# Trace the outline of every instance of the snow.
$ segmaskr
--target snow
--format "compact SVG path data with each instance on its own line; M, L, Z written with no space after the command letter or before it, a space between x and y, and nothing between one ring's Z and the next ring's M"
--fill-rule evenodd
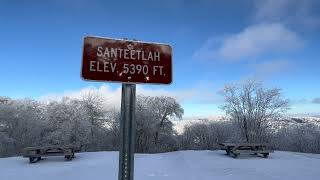
M251 180L315 180L319 179L320 175L319 167L320 163L320 155L277 151L271 154L269 158L265 158L248 155L242 155L237 159L226 156L223 151L180 151L160 154L135 154L135 180L211 180L215 179L222 180L240 179ZM90 153L79 153L73 161L64 161L63 156L51 157L34 164L29 164L28 159L20 157L0 158L0 180L7 180L89 180L117 180L118 166L118 152L92 152Z

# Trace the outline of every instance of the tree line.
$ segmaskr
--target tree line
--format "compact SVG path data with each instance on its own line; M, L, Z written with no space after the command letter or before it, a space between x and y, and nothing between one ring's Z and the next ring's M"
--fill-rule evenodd
M284 122L281 116L288 108L288 101L281 99L281 89L264 89L262 84L254 81L248 81L242 85L226 86L221 93L225 98L225 103L221 108L226 112L227 116L223 121L201 121L186 126L180 134L174 129L173 118L181 119L185 112L175 98L163 96L154 97L138 95L136 102L136 124L135 153L154 153L181 150L215 150L219 148L218 143L223 142L267 142L273 149L302 152L320 153L320 126L309 123L301 123L294 126ZM119 139L120 113L118 109L112 107L106 108L103 104L103 98L98 94L89 92L78 98L70 98L66 97L59 100L52 100L45 103L29 99L22 99L14 100L7 97L0 97L0 157L20 155L24 147L35 146L81 144L84 151L117 151L119 147Z
M119 133L120 119L120 113L118 109L114 108L105 108L103 105L103 99L99 94L93 93L86 93L80 99L64 97L62 100L46 102L46 103L28 99L22 99L14 100L7 97L0 97L0 157L17 155L21 154L23 148L30 146L65 145L74 144L82 144L84 151L113 151L118 150L120 137ZM184 112L180 104L174 98L161 96L162 97L137 96L136 111L136 152L143 153L152 153L178 150L177 135L170 120L174 117L181 119Z

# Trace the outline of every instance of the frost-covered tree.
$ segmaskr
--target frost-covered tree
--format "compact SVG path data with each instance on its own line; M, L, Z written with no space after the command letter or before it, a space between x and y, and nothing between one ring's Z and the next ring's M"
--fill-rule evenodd
M0 157L8 156L12 154L11 150L12 151L16 151L14 149L14 139L9 136L9 129L7 128L11 127L9 124L8 119L11 119L12 113L12 108L10 107L12 103L11 99L6 97L1 97L0 95Z
M37 145L41 137L41 132L43 124L41 113L41 107L39 103L35 101L26 99L20 100L12 100L8 98L0 98L0 132L2 135L0 138L0 144L6 144L7 149L11 149L11 152L8 154L14 154L18 153L19 154L24 147L33 145Z
M227 140L231 138L232 125L229 122L225 121L211 121L205 120L207 121L201 121L187 125L184 129L183 134L179 136L180 143L181 149L207 150L211 149L215 149L219 148L218 143L222 142L226 142Z
M245 83L237 85L231 85L227 86L223 89L222 94L225 98L225 103L222 108L231 118L240 130L240 133L246 142L255 142L264 141L265 134L267 129L269 119L270 120L275 120L279 118L288 108L288 100L283 100L281 97L281 90L276 88L272 89L266 89L261 85L263 83L252 80L247 80Z
M120 111L114 108L107 112L105 116L106 120L106 126L108 130L107 132L105 145L106 143L108 148L106 149L116 151L114 150L119 150L120 144Z
M64 98L60 101L52 101L46 106L46 110L45 117L47 122L47 126L45 128L45 137L42 141L42 144L58 145L73 144L87 144L89 140L89 130L90 124L87 118L87 114L82 104L79 100L67 98Z
M320 126L311 123L305 122L301 123L288 123L284 125L280 128L277 128L272 134L272 140L270 145L272 145L274 149L280 150L291 151L311 153L320 153Z
M136 113L136 150L139 152L151 152L164 151L177 148L176 145L177 144L175 136L176 133L173 128L173 124L170 119L175 117L177 118L181 118L184 112L181 106L174 98L162 96L161 97L137 96Z
M91 91L82 94L81 99L82 105L87 115L87 120L88 120L90 124L89 129L90 127L90 132L89 147L86 147L90 150L96 149L99 145L99 138L105 129L102 127L106 125L105 124L106 120L104 116L105 116L106 109L104 109L103 104L103 99L101 95L95 92Z

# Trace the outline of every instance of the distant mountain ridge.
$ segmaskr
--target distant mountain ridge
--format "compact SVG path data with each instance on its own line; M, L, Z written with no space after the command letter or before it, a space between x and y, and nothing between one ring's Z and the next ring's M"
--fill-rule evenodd
M294 125L304 125L311 124L315 125L320 126L320 115L319 117L313 116L301 117L303 116L293 116L291 117L284 117L279 120L275 121L271 121L274 127L275 126ZM206 123L216 121L229 121L229 119L223 116L217 116L215 117L211 117L205 118L203 117L189 118L176 121L173 121L174 127L178 132L178 133L182 133L185 126L191 125L197 123Z

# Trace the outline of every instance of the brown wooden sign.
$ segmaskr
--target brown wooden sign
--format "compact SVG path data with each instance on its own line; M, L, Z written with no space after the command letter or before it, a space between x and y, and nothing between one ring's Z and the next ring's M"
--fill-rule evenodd
M137 41L92 37L85 37L84 42L82 64L82 77L84 80L111 81L129 83L145 83L166 84L170 84L172 81L172 50L171 46L165 44L151 43Z

